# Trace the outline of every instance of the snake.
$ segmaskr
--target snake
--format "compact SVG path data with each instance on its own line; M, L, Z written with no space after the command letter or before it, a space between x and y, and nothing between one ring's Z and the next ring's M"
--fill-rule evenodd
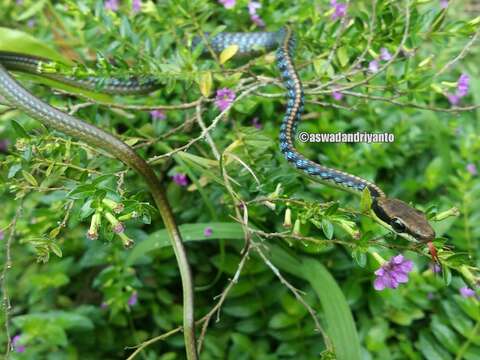
M191 273L183 243L164 189L151 167L130 147L117 137L99 128L49 105L32 94L10 75L8 71L19 71L41 76L82 89L118 95L134 95L145 94L158 89L162 85L153 77L130 77L122 79L110 78L104 79L94 76L80 77L45 71L45 65L55 65L54 61L33 55L0 51L0 93L11 106L18 108L43 124L105 151L135 170L142 176L150 190L169 234L179 266L182 279L184 295L184 315L185 337L188 359L194 359L198 356L194 348L188 349L188 344L196 344L193 323L193 298ZM437 260L437 253L433 243L435 233L425 214L401 200L387 197L384 191L376 184L360 177L310 160L300 153L295 146L296 131L304 110L304 89L293 60L296 46L295 34L290 26L285 26L274 32L222 32L212 36L208 33L192 39L192 50L198 46L202 46L204 55L212 51L217 54L232 46L236 47L235 57L254 56L260 52L276 51L276 65L286 91L286 107L279 134L280 149L286 160L295 168L314 180L329 186L360 195L368 191L372 199L370 209L372 214L381 225L407 239L427 244L433 259Z

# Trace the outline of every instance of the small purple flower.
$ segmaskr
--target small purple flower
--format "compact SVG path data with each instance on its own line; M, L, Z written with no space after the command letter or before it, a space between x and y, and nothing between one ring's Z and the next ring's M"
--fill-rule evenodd
M216 93L215 104L218 107L220 111L224 111L231 104L235 98L235 92L228 88L221 88L223 89L218 89Z
M24 1L25 0L16 0L16 5L22 5Z
M119 233L123 233L125 231L125 227L122 222L118 222L114 225L113 230L113 232L119 234Z
M334 9L334 11L331 17L333 19L331 20L336 20L345 16L346 14L347 8L347 4L341 3L337 3L337 0L331 0L330 4Z
M166 119L166 115L164 111L162 110L154 110L150 112L152 119L157 120L162 120Z
M34 28L36 24L36 20L34 19L29 19L27 22L27 26L30 28Z
M378 72L379 68L379 64L377 60L373 60L369 63L369 67L368 67L370 72L373 73L374 73Z
M8 149L9 143L10 143L8 139L0 139L0 153L6 153Z
M434 273L438 273L441 272L441 268L439 264L435 263L431 263L429 266L430 270Z
M413 267L413 262L404 258L403 255L398 255L393 257L387 262L382 265L379 269L375 271L376 278L374 282L374 286L375 290L380 291L386 288L396 289L400 283L408 283L408 273L412 271Z
M218 0L219 3L223 5L226 9L230 9L234 7L236 3L236 0Z
M334 90L331 94L333 98L337 101L339 101L343 99L343 93L342 93L339 91Z
M209 237L213 234L213 229L210 227L206 227L204 230L204 236Z
M256 15L252 15L251 18L252 22L253 22L259 27L264 27L265 25L265 23L258 14L254 14Z
M131 306L135 306L133 305L137 304L138 298L138 293L135 291L134 291L128 300L128 305Z
M478 174L478 171L476 165L472 163L470 163L466 165L466 169L470 174L474 176Z
M258 117L254 117L252 120L252 126L253 126L257 129L261 129L262 127L262 126L261 122L260 122Z
M19 340L20 342L21 335L18 334L13 337L11 341L12 345L16 352L21 353L25 352L26 348L24 345L18 344Z
M449 1L447 0L440 0L440 6L443 10L444 9L448 8L449 5Z
M461 288L460 287L459 291L462 297L466 298L470 297L474 297L475 295L475 291L472 289L466 286L465 286Z
M451 105L458 105L460 101L460 97L458 95L452 94L446 94L447 98Z
M428 300L432 300L436 298L435 294L431 292L427 293L427 298Z
M386 61L390 61L392 59L392 55L390 53L387 48L381 48L380 52L380 56L381 60Z
M108 303L104 301L104 302L101 303L100 307L101 309L105 309L108 308Z
M251 20L258 26L260 27L264 27L265 25L264 21L261 18L257 13L257 9L261 8L262 7L261 3L260 3L256 1L250 1L248 4L248 8Z
M104 6L106 10L117 11L119 9L119 5L118 0L106 0L104 4Z
M463 74L459 77L457 85L457 94L459 97L463 97L467 95L469 90L469 83L470 79L468 75L467 74Z
M174 175L173 176L172 178L175 183L180 186L187 186L189 182L188 178L186 174L178 173Z
M141 8L141 0L132 0L132 10L135 14L136 13L140 12Z
M3 230L0 229L0 240L3 240L4 238L4 234Z

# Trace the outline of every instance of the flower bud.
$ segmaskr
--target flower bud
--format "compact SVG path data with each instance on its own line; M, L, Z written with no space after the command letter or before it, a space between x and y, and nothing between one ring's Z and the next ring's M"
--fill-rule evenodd
M122 203L118 203L112 200L105 198L102 201L102 203L106 205L106 206L117 214L120 213L124 210L124 206Z
M91 219L91 222L90 227L87 233L87 237L91 240L95 240L98 239L98 230L100 226L101 222L101 216L100 212L95 212Z
M283 225L284 227L289 228L292 226L291 211L290 207L289 209L288 207L285 212L284 220Z

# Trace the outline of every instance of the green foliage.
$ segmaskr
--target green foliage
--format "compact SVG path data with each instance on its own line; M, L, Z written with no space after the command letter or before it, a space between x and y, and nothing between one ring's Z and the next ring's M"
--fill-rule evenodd
M195 280L197 319L209 312L232 280L232 286L218 314L214 314L203 342L202 359L479 359L480 350L479 299L460 297L459 288L478 282L480 195L480 179L466 165L480 166L479 103L478 36L480 21L453 1L447 11L440 8L440 1L350 1L347 21L333 21L330 1L264 1L258 12L271 32L291 21L298 39L296 61L306 94L305 115L298 130L309 132L387 132L395 134L395 142L387 144L297 144L300 152L310 159L374 181L389 195L411 203L425 211L435 227L444 273L432 274L424 246L411 244L381 228L369 216L370 196L365 192L359 201L349 194L310 181L287 164L278 148L278 129L284 110L284 89L278 86L278 73L272 53L253 59L235 59L231 48L217 59L205 58L190 46L192 39L206 32L258 31L249 17L246 0L239 0L231 10L212 0L143 1L140 13L133 13L131 1L120 1L119 11L108 11L103 0L32 1L3 0L0 18L0 49L47 57L56 61L42 69L83 77L96 75L99 79L153 76L162 86L150 95L117 97L81 90L36 76L19 74L18 79L40 98L118 136L132 146L162 174L187 248ZM46 128L0 100L0 140L9 139L8 152L0 152L0 226L4 239L0 243L0 257L11 307L8 314L2 306L0 344L4 350L8 341L3 324L9 323L10 337L19 334L25 353L12 351L11 359L123 359L134 351L127 348L167 332L181 325L181 287L176 261L160 218L142 181L122 164L91 147ZM372 285L379 255L386 259L401 252L416 263L408 283L395 290L375 291ZM184 359L181 332L147 346L137 358L154 359ZM203 97L199 112L210 136L188 144L202 134L195 107L166 110L167 120L153 120L148 111L164 105L188 104ZM216 90L228 86L238 96L231 110L221 119L213 101ZM454 93L461 73L470 75L470 91L454 109L445 94ZM191 182L184 188L169 179L177 173L187 174ZM315 321L297 295L315 312L327 336L315 330ZM378 59L384 47L395 57L391 62ZM381 66L377 74L367 69L375 58ZM336 101L331 95L334 90L342 91L344 98ZM251 125L256 116L263 127L259 130ZM187 144L189 149L161 156ZM244 257L246 239L251 241L248 256ZM249 219L243 227L237 219Z

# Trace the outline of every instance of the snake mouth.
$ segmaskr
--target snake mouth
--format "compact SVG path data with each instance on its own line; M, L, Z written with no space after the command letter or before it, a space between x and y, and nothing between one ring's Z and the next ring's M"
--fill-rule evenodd
M412 207L406 203L400 200L391 198L382 197L374 199L372 205L372 209L377 218L385 224L392 230L408 240L418 242L427 243L433 241L436 233L428 221L424 213Z

